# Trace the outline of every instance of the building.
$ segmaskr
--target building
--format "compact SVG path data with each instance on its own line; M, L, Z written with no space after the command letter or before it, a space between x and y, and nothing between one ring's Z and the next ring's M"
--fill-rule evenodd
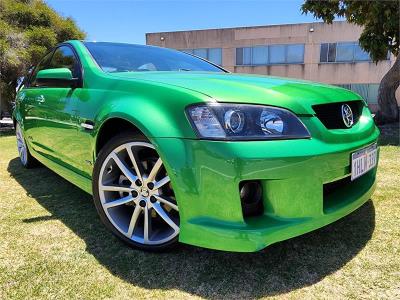
M262 74L297 78L337 85L353 90L360 94L367 100L372 111L377 109L377 98L379 82L395 61L395 56L388 54L387 60L374 64L368 54L359 47L358 40L363 28L342 21L331 24L325 24L320 22L310 23L233 28L153 33L146 34L146 44L172 48L189 52L209 60L232 72ZM398 89L396 94L399 104L400 96L400 90Z

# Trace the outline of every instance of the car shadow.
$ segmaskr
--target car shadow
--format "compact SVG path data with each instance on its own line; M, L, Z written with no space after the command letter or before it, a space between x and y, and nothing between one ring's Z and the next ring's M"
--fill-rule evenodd
M52 215L22 220L26 222L32 222L58 219L85 241L88 252L112 273L122 279L134 285L149 289L176 289L202 297L215 299L226 298L250 298L277 295L317 283L325 277L341 268L363 249L372 236L375 224L375 210L372 201L367 202L364 206L340 221L308 234L275 244L258 253L234 253L210 250L183 245L164 253L151 253L131 249L121 242L105 229L98 218L90 195L87 194L44 167L30 170L23 169L16 157L9 162L8 172L26 191L32 197Z

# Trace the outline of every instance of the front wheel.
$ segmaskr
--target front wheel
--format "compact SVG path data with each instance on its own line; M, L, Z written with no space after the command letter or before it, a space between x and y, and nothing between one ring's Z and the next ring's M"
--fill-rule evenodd
M179 211L170 180L162 161L153 145L142 136L132 136L129 132L118 136L109 141L100 152L95 165L93 175L93 193L96 208L104 224L117 236L131 246L147 250L157 250L165 248L177 243L179 232Z

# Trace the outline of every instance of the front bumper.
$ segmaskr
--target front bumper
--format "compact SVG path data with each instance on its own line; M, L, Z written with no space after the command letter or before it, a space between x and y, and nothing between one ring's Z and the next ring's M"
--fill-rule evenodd
M225 142L169 138L159 138L154 141L170 176L180 210L180 224L181 230L179 239L181 242L208 248L231 251L248 252L260 250L273 243L303 234L333 222L352 212L366 202L371 196L375 187L376 167L358 179L337 189L324 198L323 185L350 176L350 161L351 153L377 141L380 131L374 126L351 140L343 138L344 142L324 141L318 138L298 140L235 142ZM264 215L247 219L243 217L239 192L239 183L244 180L260 180L263 188Z

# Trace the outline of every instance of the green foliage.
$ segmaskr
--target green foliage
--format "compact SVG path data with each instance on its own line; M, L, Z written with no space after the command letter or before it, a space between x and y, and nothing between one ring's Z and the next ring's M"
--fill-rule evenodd
M30 66L37 64L41 57L58 43L72 39L85 39L85 33L80 30L71 18L66 18L61 16L41 0L0 0L0 96L5 97L10 101L14 96L17 79L25 74Z
M27 39L28 44L30 45L29 50L29 55L30 61L37 63L44 55L50 49L56 45L58 41L56 32L52 29L47 27L41 27L31 26L26 30L25 35Z
M337 17L345 17L348 22L365 27L359 40L361 47L366 51L370 53L372 58L375 62L386 59L388 50L397 56L399 52L400 40L399 42L400 28L399 21L400 17L399 2L395 0L393 1L376 1L367 0L363 1L345 0L326 0L322 1L316 0L307 0L302 6L303 13L311 13L316 18L321 19L327 23L331 23Z

